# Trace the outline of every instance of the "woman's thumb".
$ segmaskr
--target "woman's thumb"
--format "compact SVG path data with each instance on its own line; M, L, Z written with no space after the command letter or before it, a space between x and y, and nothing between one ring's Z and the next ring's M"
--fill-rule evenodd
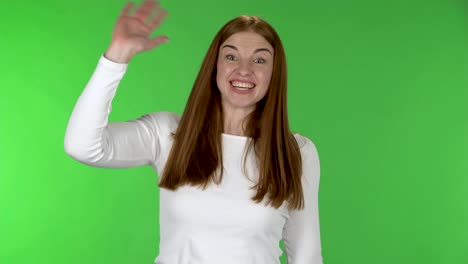
M166 36L159 36L152 39L150 39L148 47L148 49L151 49L159 45L160 44L165 43L169 41L169 38Z

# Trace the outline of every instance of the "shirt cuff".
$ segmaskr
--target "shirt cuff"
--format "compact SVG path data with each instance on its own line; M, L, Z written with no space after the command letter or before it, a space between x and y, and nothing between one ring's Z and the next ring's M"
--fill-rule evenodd
M110 60L105 57L104 54L102 54L99 60L99 65L101 65L110 70L117 72L124 72L127 70L128 64L129 63L118 63Z

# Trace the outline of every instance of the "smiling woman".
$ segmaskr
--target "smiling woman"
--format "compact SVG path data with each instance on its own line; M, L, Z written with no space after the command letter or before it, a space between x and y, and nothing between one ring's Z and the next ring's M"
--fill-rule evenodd
M167 40L166 35L150 39L149 35L159 24L166 14L156 1L145 1L133 16L128 14L132 4L125 7L116 25L110 47L100 59L97 68L79 99L70 118L65 137L65 151L79 162L98 167L121 168L151 165L159 175L160 199L160 249L156 264L222 263L267 264L278 263L282 253L278 243L283 239L289 264L322 264L318 211L319 159L314 143L304 136L290 132L287 111L287 74L284 50L278 34L267 22L257 16L239 16L226 23L215 36L204 59L182 115L170 112L155 112L127 122L108 122L113 97L131 59L135 54L149 50ZM146 18L153 8L159 14L153 21Z
M216 79L218 87L221 93L223 111L227 120L236 112L243 113L244 116L253 111L256 105L267 93L271 78L273 67L273 47L260 35L254 32L240 32L234 34L226 40L220 49L217 64L217 75ZM242 133L242 131L226 131L229 133Z

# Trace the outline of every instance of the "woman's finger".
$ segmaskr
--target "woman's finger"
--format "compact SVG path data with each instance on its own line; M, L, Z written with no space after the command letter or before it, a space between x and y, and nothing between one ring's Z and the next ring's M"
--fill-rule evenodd
M145 22L145 21L148 15L149 16L154 5L156 5L156 2L152 0L145 0L145 2L139 7L135 13L134 17L138 19L143 22Z
M149 50L159 45L159 44L167 42L170 39L167 36L163 35L161 36L159 36L152 39L147 43L146 50Z
M151 8L149 11L150 13L145 18L145 19L144 23L148 25L149 24L150 24L153 19L157 16L159 10L161 9L160 4L159 2L155 2L157 3L153 6Z
M120 15L121 16L125 16L130 15L129 12L134 5L134 3L132 2L128 2L123 9Z
M150 22L148 26L149 26L150 30L152 31L160 25L163 20L164 20L167 15L167 11L161 8L160 8L155 18Z

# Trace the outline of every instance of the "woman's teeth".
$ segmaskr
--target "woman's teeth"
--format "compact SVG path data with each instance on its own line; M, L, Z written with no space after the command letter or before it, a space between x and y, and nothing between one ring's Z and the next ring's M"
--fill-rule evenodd
M244 82L233 81L232 83L231 81L231 85L236 88L242 90L246 90L254 88L256 85L252 83L248 83Z

